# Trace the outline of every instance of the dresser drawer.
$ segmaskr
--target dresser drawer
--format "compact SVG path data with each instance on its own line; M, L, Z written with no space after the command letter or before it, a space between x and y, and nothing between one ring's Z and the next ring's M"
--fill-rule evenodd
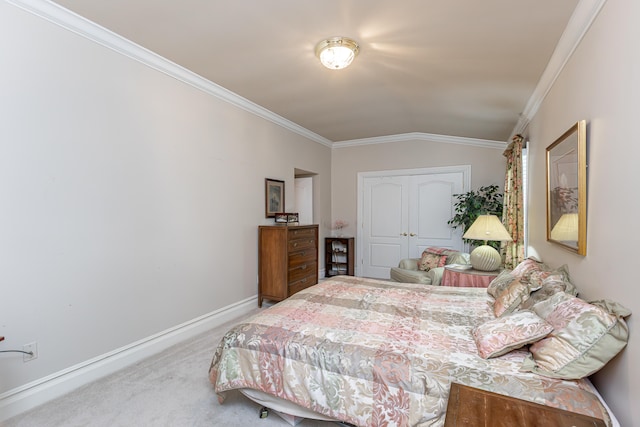
M313 261L311 262L306 262L293 267L290 267L288 271L288 281L290 285L295 282L308 276L313 280L315 276L317 268L317 262Z
M311 261L315 261L317 258L317 252L315 246L310 248L305 248L301 250L297 250L289 253L288 257L289 265L290 267L297 266L303 263Z
M317 245L315 236L304 236L300 238L290 239L288 243L288 251L289 253L303 249L310 248L315 248Z
M288 295L290 296L300 291L316 284L315 282L314 284L314 276L309 276L296 281L290 284L289 287Z
M306 227L308 228L290 229L289 230L289 238L293 240L293 239L314 238L315 238L316 234L316 228L312 227Z

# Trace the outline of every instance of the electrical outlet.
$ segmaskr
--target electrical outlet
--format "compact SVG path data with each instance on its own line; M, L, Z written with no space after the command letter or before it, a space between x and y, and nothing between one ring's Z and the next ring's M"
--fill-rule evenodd
M37 342L33 342L28 344L23 345L23 351L26 352L30 352L33 354L23 354L23 362L27 362L35 359L38 358L38 353Z

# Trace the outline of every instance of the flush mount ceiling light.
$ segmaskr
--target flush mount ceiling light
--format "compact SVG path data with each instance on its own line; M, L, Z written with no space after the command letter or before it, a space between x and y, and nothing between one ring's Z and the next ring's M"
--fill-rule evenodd
M352 39L344 37L334 37L320 41L316 46L315 51L316 55L324 66L333 70L343 69L350 65L359 52L359 45Z

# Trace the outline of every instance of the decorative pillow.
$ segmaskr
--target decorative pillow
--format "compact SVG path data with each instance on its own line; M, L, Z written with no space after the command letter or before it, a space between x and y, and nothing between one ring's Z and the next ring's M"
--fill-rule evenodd
M441 261L446 262L446 256L442 256L430 253L424 251L418 264L418 269L424 271L428 271L433 268L440 266Z
M523 370L550 377L566 379L577 379L589 376L600 369L626 346L628 338L628 328L623 318L632 314L629 310L615 302L603 300L590 303L563 292L559 292L533 306L533 311L553 326L554 330L546 337L530 346L531 355L524 361Z
M491 320L475 328L472 333L474 339L480 356L486 359L502 355L531 343L538 341L546 336L553 330L552 326L530 310L523 310L495 319Z
M487 293L494 297L494 299L498 297L510 283L517 279L512 275L510 270L504 270L499 273L497 277L491 281L487 288Z
M528 281L534 283L541 284L546 279L551 276L557 276L558 279L569 282L567 283L572 287L572 292L567 293L571 293L575 292L574 295L578 293L570 282L570 278L568 270L568 266L566 264L554 270L547 269L535 270L529 272L528 277Z
M511 313L520 308L521 304L528 299L530 294L535 288L532 289L530 284L522 281L523 280L514 280L503 290L495 300L493 306L495 316L498 317Z
M516 266L511 273L514 276L519 277L527 281L532 272L537 271L550 270L545 264L536 260L532 258L527 258Z
M448 256L458 252L457 251L445 248L429 247L423 251L421 258L418 264L418 269L423 271L427 271L431 269L431 268L442 267L446 265Z
M451 255L455 253L458 253L458 251L453 249L448 248L436 247L428 247L425 251L429 252L430 253L441 255Z
M531 293L530 297L521 306L522 309L530 309L537 303L546 299L559 292L564 292L573 296L577 296L577 290L573 284L566 279L564 274L551 274L541 281L541 288ZM533 273L530 279L531 286L538 284L538 279Z

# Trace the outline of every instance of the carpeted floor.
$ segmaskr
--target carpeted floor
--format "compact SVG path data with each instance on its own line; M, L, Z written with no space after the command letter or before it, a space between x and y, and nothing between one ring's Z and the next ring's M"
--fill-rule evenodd
M287 422L274 413L263 419L259 418L260 406L236 391L221 406L208 379L208 370L214 350L222 336L232 325L242 319L238 319L200 335L102 379L82 387L68 394L2 423L2 427L101 426L252 426L258 427L289 426ZM335 423L310 420L303 420L298 427L336 427Z

